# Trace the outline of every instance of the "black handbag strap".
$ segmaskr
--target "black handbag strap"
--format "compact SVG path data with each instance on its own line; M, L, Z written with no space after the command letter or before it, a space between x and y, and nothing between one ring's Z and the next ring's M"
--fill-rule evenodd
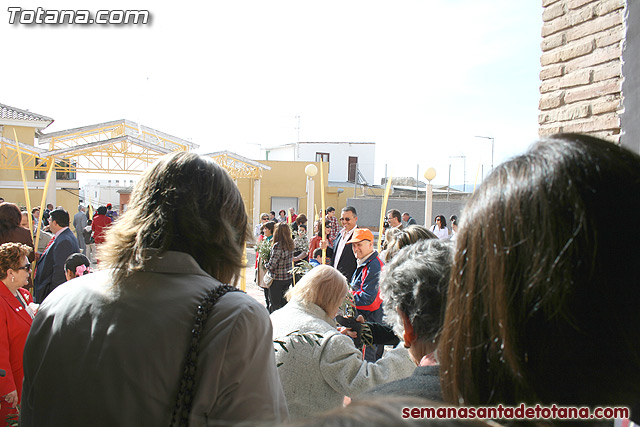
M182 426L187 427L190 412L192 408L194 393L194 388L197 378L197 364L200 342L200 336L206 322L214 306L222 296L229 292L241 292L240 290L230 285L222 285L208 292L198 307L191 333L191 338L183 366L181 378L170 425L171 426Z

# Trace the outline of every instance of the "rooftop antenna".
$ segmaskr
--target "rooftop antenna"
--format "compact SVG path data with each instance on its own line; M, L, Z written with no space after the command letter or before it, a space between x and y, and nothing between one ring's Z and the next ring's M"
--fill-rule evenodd
M297 125L295 129L297 130L297 142L300 142L300 119L301 119L300 115L296 115L295 118L296 120L297 118Z

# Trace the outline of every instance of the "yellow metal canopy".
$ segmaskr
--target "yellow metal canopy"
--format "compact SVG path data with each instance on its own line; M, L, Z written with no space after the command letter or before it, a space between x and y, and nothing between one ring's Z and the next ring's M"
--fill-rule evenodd
M54 158L56 172L139 174L160 157L173 151L188 151L199 148L197 144L136 123L128 120L118 120L40 135L38 147L22 143L17 144L12 140L0 136L0 168L19 170L18 147L26 170L41 171L44 175L48 169L48 158ZM203 155L211 158L226 170L234 179L243 178L261 179L263 169L270 170L269 166L262 164L228 151L221 151Z
M249 159L234 153L227 151L220 151L216 152L203 155L203 156L212 158L216 163L222 167L235 179L243 178L262 179L262 169L270 170L271 167Z

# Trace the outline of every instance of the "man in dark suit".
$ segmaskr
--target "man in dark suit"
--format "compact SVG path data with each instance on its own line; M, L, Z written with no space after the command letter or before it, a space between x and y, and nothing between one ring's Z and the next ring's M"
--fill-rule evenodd
M42 216L42 223L45 227L49 225L50 213L53 209L53 205L49 203L50 204L47 204Z
M349 283L350 283L357 266L356 258L353 252L351 243L347 243L352 236L354 231L357 227L357 216L356 209L350 205L342 209L340 220L343 226L342 230L338 234L335 240L333 248L334 254L331 265L340 271L346 278Z
M50 212L49 224L50 230L54 236L36 264L36 273L34 282L35 300L38 303L42 303L45 298L58 286L66 281L64 266L65 261L69 255L80 252L77 238L69 228L69 223L70 219L67 211L60 208Z

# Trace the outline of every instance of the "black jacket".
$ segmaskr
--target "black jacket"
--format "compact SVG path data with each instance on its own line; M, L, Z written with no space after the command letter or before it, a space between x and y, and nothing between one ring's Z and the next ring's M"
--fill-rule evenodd
M354 273L357 267L357 261L352 249L352 244L346 244L343 251L338 264L336 265L335 255L337 254L337 249L340 241L342 237L342 233L339 233L334 243L334 258L332 258L332 265L342 273L346 278L348 283L350 283L352 279Z

